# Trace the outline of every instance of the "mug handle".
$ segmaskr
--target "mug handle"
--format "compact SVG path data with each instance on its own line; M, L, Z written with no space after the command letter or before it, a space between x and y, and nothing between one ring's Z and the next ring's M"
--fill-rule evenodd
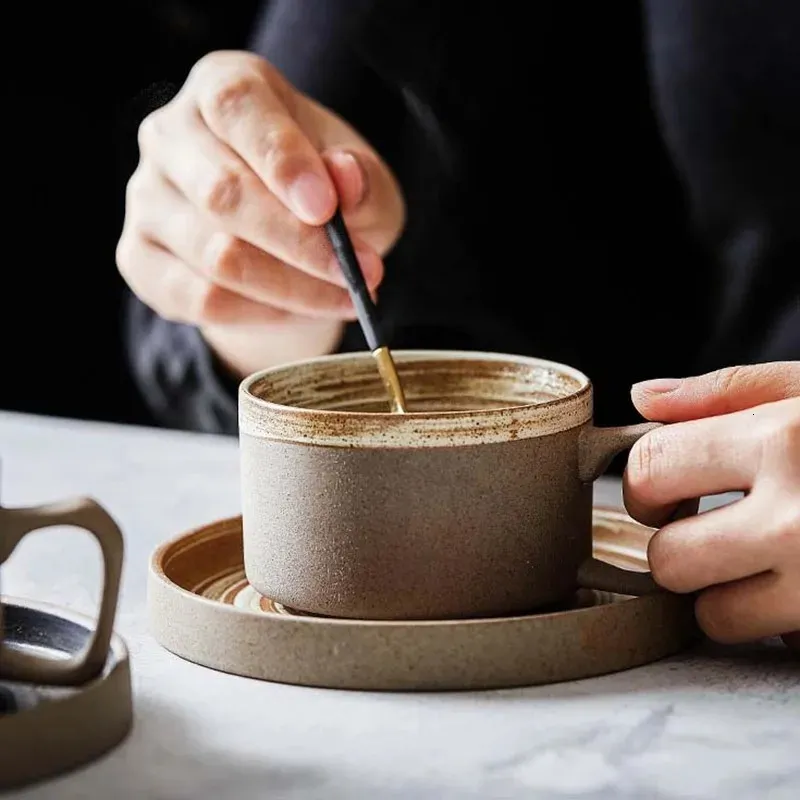
M113 519L100 505L90 498L77 498L61 502L26 508L0 508L2 536L0 542L0 565L4 562L27 534L39 529L59 525L79 527L93 534L101 548L104 570L103 586L97 623L93 635L84 650L69 659L59 660L40 657L4 646L0 636L0 677L6 680L53 685L72 686L82 684L97 676L105 665L112 635L120 585L124 550L122 533Z
M620 427L598 428L590 424L581 431L579 443L579 477L582 482L591 483L603 474L617 454L629 448L638 440L651 431L661 427L663 423L642 423ZM578 584L584 588L635 596L640 596L663 591L654 580L650 572L636 572L624 569L591 557L579 567ZM700 499L690 499L680 503L668 521L674 521L697 513Z

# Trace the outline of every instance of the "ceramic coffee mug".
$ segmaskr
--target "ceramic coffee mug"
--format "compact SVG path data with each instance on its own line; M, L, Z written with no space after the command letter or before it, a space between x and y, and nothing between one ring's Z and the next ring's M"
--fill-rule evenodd
M593 392L589 378L571 367L532 358L472 352L399 351L394 354L411 414L391 414L370 353L329 356L265 370L243 380L239 392L239 415L245 576L258 592L295 610L338 617L373 619L439 619L520 614L570 598L579 586L638 595L657 588L648 574L629 572L592 559L592 482L605 471L613 457L658 425L648 423L616 428L597 428L592 424Z
M12 508L0 507L0 566L4 563L24 536L36 530L52 526L72 526L82 528L94 535L101 548L104 570L103 588L96 628L84 651L71 659L56 660L13 649L3 645L2 604L0 600L0 679L48 685L78 685L92 679L102 671L107 659L117 606L123 558L123 539L119 528L109 514L92 499L79 498L60 503L24 508Z

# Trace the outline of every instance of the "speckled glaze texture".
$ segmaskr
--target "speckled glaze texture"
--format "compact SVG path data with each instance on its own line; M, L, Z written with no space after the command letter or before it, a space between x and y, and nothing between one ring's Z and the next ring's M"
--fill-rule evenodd
M593 588L636 593L652 590L652 582L591 560L591 485L613 456L654 426L600 430L591 425L592 391L588 378L569 367L529 358L477 353L399 351L394 354L409 406L408 415L353 410L380 406L384 391L370 354L333 356L262 372L244 381L240 390L240 441L245 571L255 590L285 606L327 616L369 619L440 619L525 613L569 597L581 583Z
M591 418L592 408L591 388L586 377L574 369L543 360L494 354L439 351L398 351L393 354L412 415L390 414L384 389L371 354L344 354L299 362L257 373L244 381L239 392L239 429L248 436L319 446L386 448L434 447L497 443L544 435L580 425ZM458 400L494 403L500 407L474 411L452 411L453 403ZM385 406L385 413L362 413L352 410L366 403Z

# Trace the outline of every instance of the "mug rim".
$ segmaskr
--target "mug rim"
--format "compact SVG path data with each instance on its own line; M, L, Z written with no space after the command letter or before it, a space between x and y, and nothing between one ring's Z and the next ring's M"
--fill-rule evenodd
M419 361L488 361L547 370L575 381L579 387L563 396L544 401L497 407L462 410L418 411L401 414L389 411L352 411L310 408L279 403L256 395L251 389L259 382L305 366L374 361L369 350L331 354L283 363L251 373L239 383L238 398L240 435L323 446L357 447L431 447L476 444L535 438L572 429L591 420L593 386L588 376L575 367L555 361L524 355L497 352L415 348L391 350L398 366Z

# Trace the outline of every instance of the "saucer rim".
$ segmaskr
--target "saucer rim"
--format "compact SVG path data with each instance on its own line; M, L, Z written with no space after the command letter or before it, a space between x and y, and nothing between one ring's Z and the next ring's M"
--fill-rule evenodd
M333 617L308 614L282 614L271 611L260 611L237 607L206 597L188 589L169 578L163 562L165 555L181 542L208 532L213 528L239 524L242 518L239 514L222 518L186 531L158 545L149 558L149 580L161 583L165 588L197 603L213 607L218 610L229 609L227 613L248 614L261 618L267 616L280 623L353 627L374 626L392 628L445 627L472 625L480 626L545 619L589 611L597 606L583 608L563 609L523 614L485 617L471 617L440 619L399 619L395 620ZM622 510L611 506L595 505L592 510L593 526L597 519L620 523L632 528L642 529L642 533L655 530L642 525L631 518ZM642 597L603 592L614 597L613 603L605 603L600 606L646 599ZM670 594L664 591L649 595L657 597ZM233 532L219 532L219 536L231 536ZM277 602L268 597L269 602Z
M512 617L410 621L338 619L277 613L239 607L201 596L175 584L158 565L159 557L180 541L223 524L232 525L241 519L238 515L190 530L157 547L150 560L147 600L150 633L163 648L185 661L232 675L281 684L331 689L381 692L480 691L552 684L606 675L649 664L682 651L699 639L691 597L662 592L636 597L604 593L612 602L574 609ZM593 508L593 519L624 521L648 532L617 509Z

